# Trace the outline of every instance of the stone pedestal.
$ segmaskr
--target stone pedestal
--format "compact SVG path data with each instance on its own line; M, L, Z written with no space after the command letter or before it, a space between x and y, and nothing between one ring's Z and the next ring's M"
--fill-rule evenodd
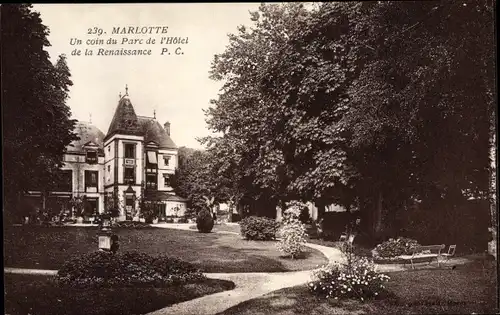
M490 231L492 235L492 239L488 244L488 253L493 256L497 259L497 233L496 229L492 228L490 228Z
M488 243L488 250L489 254L495 257L496 260L497 258L497 247L496 240L494 240Z

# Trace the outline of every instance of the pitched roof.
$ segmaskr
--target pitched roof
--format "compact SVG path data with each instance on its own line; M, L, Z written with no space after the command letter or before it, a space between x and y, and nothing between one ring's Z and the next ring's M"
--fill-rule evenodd
M160 149L176 149L177 147L176 145L158 121L150 117L138 116L138 121L145 143L151 142L151 141L156 143Z
M131 135L144 136L144 140L146 143L151 142L155 142L160 149L176 149L177 147L163 127L157 120L151 117L140 116L136 115L134 108L127 94L120 99L106 136L104 139L108 138L115 134Z
M82 152L85 145L93 146L91 144L96 144L101 151L103 149L103 145L104 133L99 129L95 126L88 122L78 121L75 126L74 133L76 133L80 140L73 140L70 145L66 148L68 152Z
M124 95L120 100L110 125L105 140L115 134L134 135L141 135L141 132L136 114L128 95Z

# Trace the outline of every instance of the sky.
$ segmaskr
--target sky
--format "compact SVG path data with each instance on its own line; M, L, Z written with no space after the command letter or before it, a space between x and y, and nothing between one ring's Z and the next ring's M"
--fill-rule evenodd
M70 90L68 104L75 119L91 122L106 134L118 102L120 93L124 94L127 85L129 96L137 115L152 117L156 111L156 118L162 125L168 120L171 124L171 137L178 146L201 148L196 138L211 134L206 125L203 110L209 107L209 100L216 98L222 83L209 80L209 71L214 55L224 52L228 39L227 33L236 33L238 25L251 25L249 11L256 11L260 3L195 3L179 3L175 4L41 4L33 5L35 11L40 13L42 21L50 30L48 39L52 46L46 48L54 63L60 54L66 54L73 84ZM151 49L151 55L135 56L113 56L97 55L100 49L113 50L122 49ZM168 27L165 34L112 34L115 27L121 31L124 26L129 33L129 28L157 27L154 31ZM160 44L161 37L179 37L188 41L184 44ZM92 40L103 40L104 44L90 45ZM106 45L109 38L119 41L114 45ZM78 39L83 42L79 45L71 45L72 40ZM144 43L151 37L156 41L153 45ZM93 56L85 55L85 49L93 51ZM163 48L167 48L171 54L161 54ZM80 49L80 55L71 55L75 49ZM138 39L143 43L127 44ZM181 47L177 56L174 50Z

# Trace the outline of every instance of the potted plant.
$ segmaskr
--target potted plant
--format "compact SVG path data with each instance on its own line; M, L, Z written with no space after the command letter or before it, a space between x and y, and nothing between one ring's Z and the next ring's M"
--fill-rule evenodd
M151 202L143 202L142 205L141 210L141 214L144 218L145 223L158 223L158 219L155 212L155 208L153 203Z
M79 224L83 223L84 219L83 217L84 215L85 210L84 205L84 197L74 197L71 201L71 205L74 209L74 215L77 219L76 218L76 223L80 223Z

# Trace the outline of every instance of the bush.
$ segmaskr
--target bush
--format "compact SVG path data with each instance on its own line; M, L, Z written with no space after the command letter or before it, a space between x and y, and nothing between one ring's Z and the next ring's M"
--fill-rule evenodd
M203 210L199 212L199 213L196 220L196 223L198 231L202 233L210 233L214 225L214 221L212 216L210 212L206 210Z
M136 221L120 221L122 222L117 222L113 223L113 227L120 228L132 228L136 229L149 228L153 228L147 223Z
M272 219L265 217L249 216L240 221L240 228L241 234L245 239L250 240L261 240L265 241L272 240L276 239L276 235L279 225L279 223Z
M284 219L283 217L282 225L279 230L279 234L281 238L277 245L278 249L282 252L294 258L298 257L302 254L304 250L304 246L303 244L307 242L307 236L306 229L305 225L301 222L297 216L289 214L285 214Z
M345 264L335 263L330 263L313 272L313 280L309 283L309 287L312 292L317 295L325 298L344 299L358 299L362 301L376 297L386 290L384 284L390 279L387 275L376 273L373 262L364 257L360 257L354 254L350 245L343 243L342 251L346 259Z
M310 210L306 207L303 207L300 211L299 219L302 223L306 224L311 222L311 217L309 211Z
M324 240L336 241L340 239L341 234L346 231L346 227L353 223L356 219L355 215L348 212L328 212L324 213L322 217L318 223L319 227L319 237Z
M374 257L379 258L393 258L402 255L407 255L412 254L412 249L420 244L417 241L412 239L403 237L400 237L396 239L392 238L376 246L373 252L374 253Z
M75 286L136 286L140 285L151 286L159 286L177 283L194 282L205 278L202 273L189 263L182 261L178 259L165 256L159 256L155 257L144 253L136 252L112 253L101 251L96 251L75 257L64 263L57 276L57 280L62 284L69 284Z
M239 222L241 221L241 217L239 213L233 213L232 216L232 218L231 222Z

